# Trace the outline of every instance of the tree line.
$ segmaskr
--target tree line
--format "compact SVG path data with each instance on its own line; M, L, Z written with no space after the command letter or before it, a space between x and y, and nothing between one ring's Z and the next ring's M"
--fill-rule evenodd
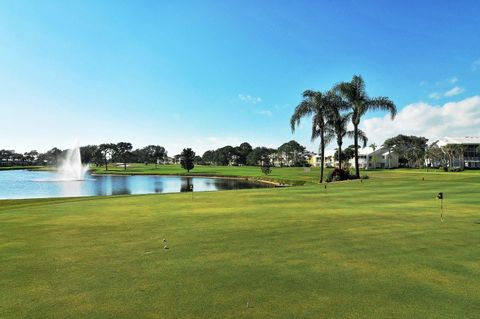
M158 145L150 145L133 150L132 144L127 142L121 142L119 143L105 143L98 145L89 145L80 147L81 160L83 164L93 164L97 166L105 165L105 167L108 171L108 164L114 162L120 162L124 164L124 169L126 169L126 164L136 162L148 164L164 164L168 158L166 149L162 146ZM34 150L21 154L11 150L0 150L0 162L4 165L53 165L57 165L65 155L68 149L64 150L55 147L44 153L40 153Z
M279 166L303 166L307 165L305 158L306 147L301 145L296 141L292 140L281 145L277 148L259 147L254 148L247 142L242 143L238 146L226 146L213 150L206 151L202 156L195 155L193 151L188 153L189 163L187 167L194 165L240 166L244 165L257 166L270 162L274 162ZM149 145L142 148L133 149L132 144L127 142L105 143L97 145L88 145L80 147L81 160L83 164L92 164L98 166L104 166L107 171L109 163L123 163L125 170L127 163L162 164L169 162L168 154L165 148L159 145ZM11 150L0 150L0 164L5 165L57 165L65 155L68 149L64 150L55 147L44 153L40 153L35 150L21 154ZM177 154L171 160L175 163L181 163L183 154Z
M237 146L226 146L213 150L209 150L204 153L201 158L197 158L197 164L224 166L228 165L237 166L247 165L252 166L256 166L261 165L268 159L275 162L279 166L306 166L305 154L306 148L296 141L292 140L291 141L284 143L276 149L275 148L261 147L253 148L249 143L245 142Z

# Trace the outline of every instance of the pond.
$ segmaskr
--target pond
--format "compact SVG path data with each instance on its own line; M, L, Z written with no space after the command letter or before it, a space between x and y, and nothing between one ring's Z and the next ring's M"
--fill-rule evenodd
M84 181L66 181L58 180L57 172L18 170L11 170L9 171L0 171L0 199L15 199L61 197L98 196L137 194L172 193L191 191L192 185L194 192L245 189L271 187L270 185L238 179L170 176L144 176L140 175L132 176L104 175L87 175Z

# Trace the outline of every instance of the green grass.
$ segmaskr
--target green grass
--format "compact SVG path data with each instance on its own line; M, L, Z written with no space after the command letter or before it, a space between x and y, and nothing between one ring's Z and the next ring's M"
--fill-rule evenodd
M287 183L297 185L302 185L306 183L318 183L319 179L319 168L311 168L309 172L305 172L303 168L289 167L280 168L272 167L272 173L267 176L262 172L259 166L239 166L235 167L229 166L196 166L189 173L178 165L161 165L157 168L151 164L147 165L143 164L129 164L126 171L123 166L109 165L108 171L103 167L92 167L93 172L97 174L121 174L128 175L132 174L139 175L180 175L203 176L245 177L283 183ZM325 177L329 170L325 169Z
M28 169L33 170L40 169L43 167L41 166L0 166L0 171L5 170L19 170Z
M480 311L480 176L479 172L450 173L398 170L369 172L370 180L329 184L327 189L312 182L304 186L204 193L179 194L8 201L0 201L0 318L477 318ZM273 169L279 178L307 180L302 169ZM439 202L434 197L439 190L445 193L445 221L440 223ZM163 250L162 238L167 238L170 249ZM229 169L210 168L225 174ZM231 175L237 175L242 168L234 168ZM246 167L247 176L255 173Z

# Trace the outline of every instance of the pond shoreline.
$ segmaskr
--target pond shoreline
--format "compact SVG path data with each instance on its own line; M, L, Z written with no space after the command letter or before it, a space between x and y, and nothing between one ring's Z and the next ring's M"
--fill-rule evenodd
M212 175L204 175L182 174L150 174L126 173L119 174L111 173L113 174L107 173L95 173L93 172L89 174L92 176L136 176L169 177L176 177L199 178L205 178L222 179L239 180L243 180L254 183L258 183L272 185L275 187L282 187L291 186L291 185L269 180L259 179L253 177L239 176Z

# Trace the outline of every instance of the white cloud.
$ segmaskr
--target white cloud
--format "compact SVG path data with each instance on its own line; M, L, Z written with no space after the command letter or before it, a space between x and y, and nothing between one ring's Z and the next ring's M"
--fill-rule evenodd
M428 82L426 81L421 81L420 83L419 81L419 86L422 87L428 84Z
M456 86L455 87L447 91L444 95L448 97L449 97L461 94L462 93L465 91L463 88Z
M477 60L472 63L472 70L475 71L480 71L480 59Z
M451 89L443 93L439 92L433 92L428 95L429 98L437 100L443 97L450 97L458 95L464 92L465 90L465 89L458 86L456 86Z
M458 82L458 77L455 76L448 79L448 81L449 83L453 84L457 82Z
M440 81L435 82L435 85L438 86L447 86L458 82L459 80L457 76L453 76Z
M430 143L444 136L464 136L469 135L480 136L480 96L474 96L458 102L450 102L440 106L436 106L421 102L408 105L401 110L393 121L390 119L389 115L367 119L361 123L361 127L366 133L369 139L369 143L374 142L380 145L386 139L400 134L424 136L430 139Z
M269 116L269 117L273 115L273 113L271 111L267 110L259 110L257 111L256 112L256 113L261 115L268 116Z
M257 97L246 94L238 94L238 98L242 101L251 104L256 104L261 102L263 100L259 97Z

